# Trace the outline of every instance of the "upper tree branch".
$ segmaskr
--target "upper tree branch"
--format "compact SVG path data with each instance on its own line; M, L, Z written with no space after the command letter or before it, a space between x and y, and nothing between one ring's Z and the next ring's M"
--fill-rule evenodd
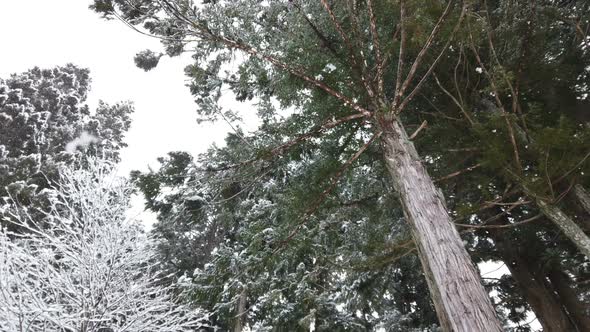
M396 87L397 93L395 94L394 101L391 106L391 110L396 113L399 113L400 105L398 104L407 89L414 78L415 75L418 68L422 63L423 59L427 52L431 47L435 39L442 27L451 10L453 0L450 0L447 5L444 11L439 18L438 22L437 22L424 45L416 57L405 79L400 88ZM400 54L402 50L400 45ZM399 74L399 67L398 69L398 76ZM404 8L403 6L399 8Z
M333 177L329 184L320 195L318 199L305 213L301 221L287 237L275 250L273 254L280 250L291 241L309 219L317 210L329 195L335 188L338 182L344 173L350 166L353 162L359 158L373 142L381 136L382 132L378 132L357 151L351 158L346 161Z
M342 40L343 40L348 51L352 67L355 69L360 77L364 87L368 94L371 99L374 99L375 94L365 74L364 58L359 61L356 54L355 49L347 35L343 29L342 26L336 17L331 7L326 0L320 0L322 4L328 13L330 18Z
M378 33L376 19L373 6L373 0L367 0L368 12L369 10L370 24L371 32L373 44L373 48L375 49L376 63L377 68L376 72L377 80L377 93L380 98L383 96L384 91L383 62Z
M429 67L426 73L424 74L419 82L408 96L404 98L403 102L398 106L398 112L401 112L413 98L432 73L437 64L440 60L448 48L460 26L464 18L467 8L467 3L464 3L460 16L449 38L445 44L437 57L434 61Z

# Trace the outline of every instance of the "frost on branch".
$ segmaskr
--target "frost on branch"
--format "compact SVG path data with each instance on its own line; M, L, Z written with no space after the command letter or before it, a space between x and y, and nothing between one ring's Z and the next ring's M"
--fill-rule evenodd
M136 55L134 59L136 66L144 70L144 71L148 71L156 67L162 55L154 52L150 50L145 50L140 52Z
M61 173L59 189L54 193L51 207L41 220L35 220L25 209L21 209L14 203L9 208L10 221L27 230L18 234L0 230L0 331L98 331L102 332L133 331L194 331L203 325L207 318L204 313L176 302L172 287L161 286L161 275L155 270L153 243L142 231L138 223L125 219L130 188L124 180L113 176L108 165L90 160L88 170L65 169Z

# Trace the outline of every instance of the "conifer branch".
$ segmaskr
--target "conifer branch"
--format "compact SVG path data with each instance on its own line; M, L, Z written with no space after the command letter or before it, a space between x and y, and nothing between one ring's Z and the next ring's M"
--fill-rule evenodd
M296 137L272 149L260 157L253 158L237 163L220 167L208 167L203 171L212 172L218 172L242 167L253 163L259 160L267 160L282 154L295 145L322 133L339 125L347 122L367 117L366 115L357 113L356 113L340 118L326 121L320 125L313 128L307 132Z
M368 11L369 11L371 33L372 37L373 47L375 51L376 61L377 91L378 97L381 98L383 97L384 89L384 83L383 62L380 44L377 26L377 22L376 17L374 11L373 0L367 0Z
M403 93L401 91L402 78L403 68L405 64L405 60L404 59L405 55L406 41L407 36L405 26L405 0L400 0L400 21L399 25L400 37L400 43L398 59L395 88L394 93L394 97L393 104L396 105L401 98Z
M383 132L378 132L371 137L351 158L347 160L335 174L327 187L325 188L316 201L304 214L300 223L295 228L279 245L274 251L273 254L275 254L287 245L298 233L303 226L308 222L310 217L316 212L329 195L335 188L338 182L344 173L350 166L353 162L359 158L373 142L381 136Z
M470 29L469 33L471 49L482 71L487 77L493 92L494 98L498 108L499 108L505 121L508 131L509 136L513 149L515 159L515 163L519 171L522 171L522 165L520 160L519 151L512 123L509 118L509 114L507 113L501 100L499 96L499 90L496 85L491 75L482 61L478 51L476 50L473 35Z
M418 68L421 64L423 59L427 52L431 47L433 43L435 38L438 34L442 27L447 17L450 13L450 10L452 6L453 0L449 0L448 4L434 27L431 32L427 40L418 54L415 59L412 65L406 78L397 92L394 98L391 108L393 112L398 113L401 108L398 104L410 84L413 80L415 75ZM402 25L403 23L403 16L402 18ZM400 54L401 52L401 45L400 47ZM441 57L440 54L437 59Z
M432 73L434 69L446 51L449 47L455 35L464 19L467 8L467 3L464 3L462 9L460 16L449 38L438 55L433 62L429 67L427 71L422 77L418 83L410 93L397 108L398 113L402 111L413 98ZM403 95L407 87L405 82L404 85L406 88L402 87L401 95ZM409 81L408 82L408 86L412 79L408 74ZM438 21L441 23L441 27L444 20L441 16L442 21ZM447 11L449 8L447 5ZM416 60L417 62L418 58L417 56ZM445 14L443 12L443 17ZM440 30L440 27L437 28ZM409 72L412 73L412 70ZM449 6L451 2L450 0Z
M350 107L358 112L367 115L371 115L370 111L356 103L350 98L317 79L312 77L306 73L305 69L301 68L293 67L272 56L261 53L255 48L241 41L235 40L222 35L216 35L210 29L203 25L194 21L185 15L175 6L167 0L157 0L164 4L162 7L164 11L184 22L194 29L193 33L195 37L212 42L219 42L231 49L241 50L247 54L260 58L281 69L315 86L321 90L343 102L344 105ZM144 34L150 35L136 28L132 23L127 21L113 10L112 14L134 30ZM184 41L180 39L157 36L158 38L173 41Z
M345 106L348 106L360 113L366 115L371 115L370 111L356 103L350 98L346 96L342 93L336 90L316 79L306 74L304 69L292 67L272 56L263 54L249 45L236 41L224 36L218 36L208 33L208 37L213 41L221 42L230 48L237 49L242 51L250 55L260 58L285 71L317 87L321 90L338 99L343 102Z
M440 178L434 180L435 183L438 182L444 181L449 179L460 175L474 170L475 169L481 167L481 165L483 164L479 163L472 166L466 168L449 174Z
M352 44L339 21L336 17L331 7L326 0L320 0L322 4L326 10L331 20L342 40L343 40L348 51L352 67L355 68L359 75L367 93L371 99L374 99L375 94L365 74L365 68L364 64L366 61L363 57L361 52L361 61L358 60L356 54L355 49Z

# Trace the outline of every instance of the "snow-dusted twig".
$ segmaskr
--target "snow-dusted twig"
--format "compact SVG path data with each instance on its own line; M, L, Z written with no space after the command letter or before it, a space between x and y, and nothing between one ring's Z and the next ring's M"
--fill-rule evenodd
M207 316L203 313L177 302L172 287L162 285L162 277L154 266L154 244L142 231L137 223L125 217L131 190L126 181L113 175L110 166L90 159L85 170L68 169L62 170L60 183L49 211L42 214L41 220L37 220L25 209L13 204L9 211L12 223L20 227L20 234L0 230L0 331L78 331L82 332L99 331L119 332L128 331L166 331L170 332L193 331L205 323Z

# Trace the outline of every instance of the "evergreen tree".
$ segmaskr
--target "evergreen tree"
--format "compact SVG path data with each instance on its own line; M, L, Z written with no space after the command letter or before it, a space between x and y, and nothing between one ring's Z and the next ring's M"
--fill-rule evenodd
M500 324L445 207L443 199L428 175L402 123L402 114L415 113L410 103L445 52L469 9L467 3L428 1L401 1L399 5L388 1L347 2L311 1L258 1L208 2L199 7L188 1L142 1L129 5L126 1L95 1L93 8L108 17L115 14L131 24L142 24L151 34L162 37L168 55L179 55L192 41L195 63L187 68L187 73L194 79L191 87L197 98L200 113L209 118L222 114L217 104L222 88L230 87L239 99L257 98L262 101L261 111L268 112L273 101L279 102L282 108L292 107L297 111L291 116L300 119L297 135L283 135L278 145L259 149L256 153L238 162L240 166L252 159L256 165L285 153L302 141L327 140L336 127L360 122L362 143L332 164L334 177L325 190L319 189L316 196L323 200L333 191L341 175L376 141L381 142L379 158L386 168L400 200L420 257L441 325L445 330L468 331L500 331ZM226 70L223 65L231 61L237 53L245 58L235 71ZM286 240L291 243L301 230L299 225L284 239L279 239L275 246ZM305 213L302 225L308 224L310 215ZM260 117L272 117L277 114L270 112Z
M287 243L283 242L301 223L301 215L309 212L309 190L309 183L326 181L325 176L330 173L339 155L345 154L346 146L341 144L330 146L310 145L296 153L285 154L256 179L252 179L252 167L236 172L223 166L232 164L258 145L263 146L277 134L275 125L268 125L249 137L230 135L225 148L213 148L195 162L185 153L172 153L162 160L159 171L134 175L152 210L157 211L159 221L154 227L154 233L160 240L160 261L172 271L193 280L192 300L215 314L213 324L224 330L247 325L258 330L307 330L312 322L317 330L368 330L383 327L393 331L423 330L435 327L436 319L428 294L419 290L425 288L425 280L420 274L418 261L413 254L400 259L398 264L382 263L384 250L394 255L396 243L409 239L409 231L400 221L402 211L383 208L394 204L395 199L387 182L382 180L384 169L378 165L371 168L372 158L364 158L342 178L343 183L310 219L311 225L301 227L306 237L295 237ZM327 150L334 152L326 155L319 152Z
M584 243L588 238L588 212L583 209L583 188L588 185L588 118L582 110L588 107L586 96L588 58L585 37L579 30L584 24L580 19L589 16L587 3L574 1L566 3L536 2L527 5L505 2L489 2L489 8L482 8L479 22L470 26L464 43L453 45L455 55L440 65L429 95L424 98L422 120L432 124L417 143L433 156L435 166L431 170L445 182L444 188L450 204L462 220L460 227L471 230L469 240L474 247L476 260L503 260L513 275L491 283L500 293L505 307L513 319L523 315L527 303L534 312L546 331L581 330L589 324L588 289L582 281L587 279L588 258Z
M60 167L75 161L75 155L83 152L113 161L119 161L119 150L126 145L123 141L124 133L130 128L130 114L134 107L129 103L122 103L111 106L101 102L95 112L91 112L84 103L90 88L89 70L70 64L51 69L34 68L24 73L16 74L5 80L0 79L0 196L4 201L9 196L25 205L34 204L38 207L42 207L48 203L45 189L53 187L53 182Z

